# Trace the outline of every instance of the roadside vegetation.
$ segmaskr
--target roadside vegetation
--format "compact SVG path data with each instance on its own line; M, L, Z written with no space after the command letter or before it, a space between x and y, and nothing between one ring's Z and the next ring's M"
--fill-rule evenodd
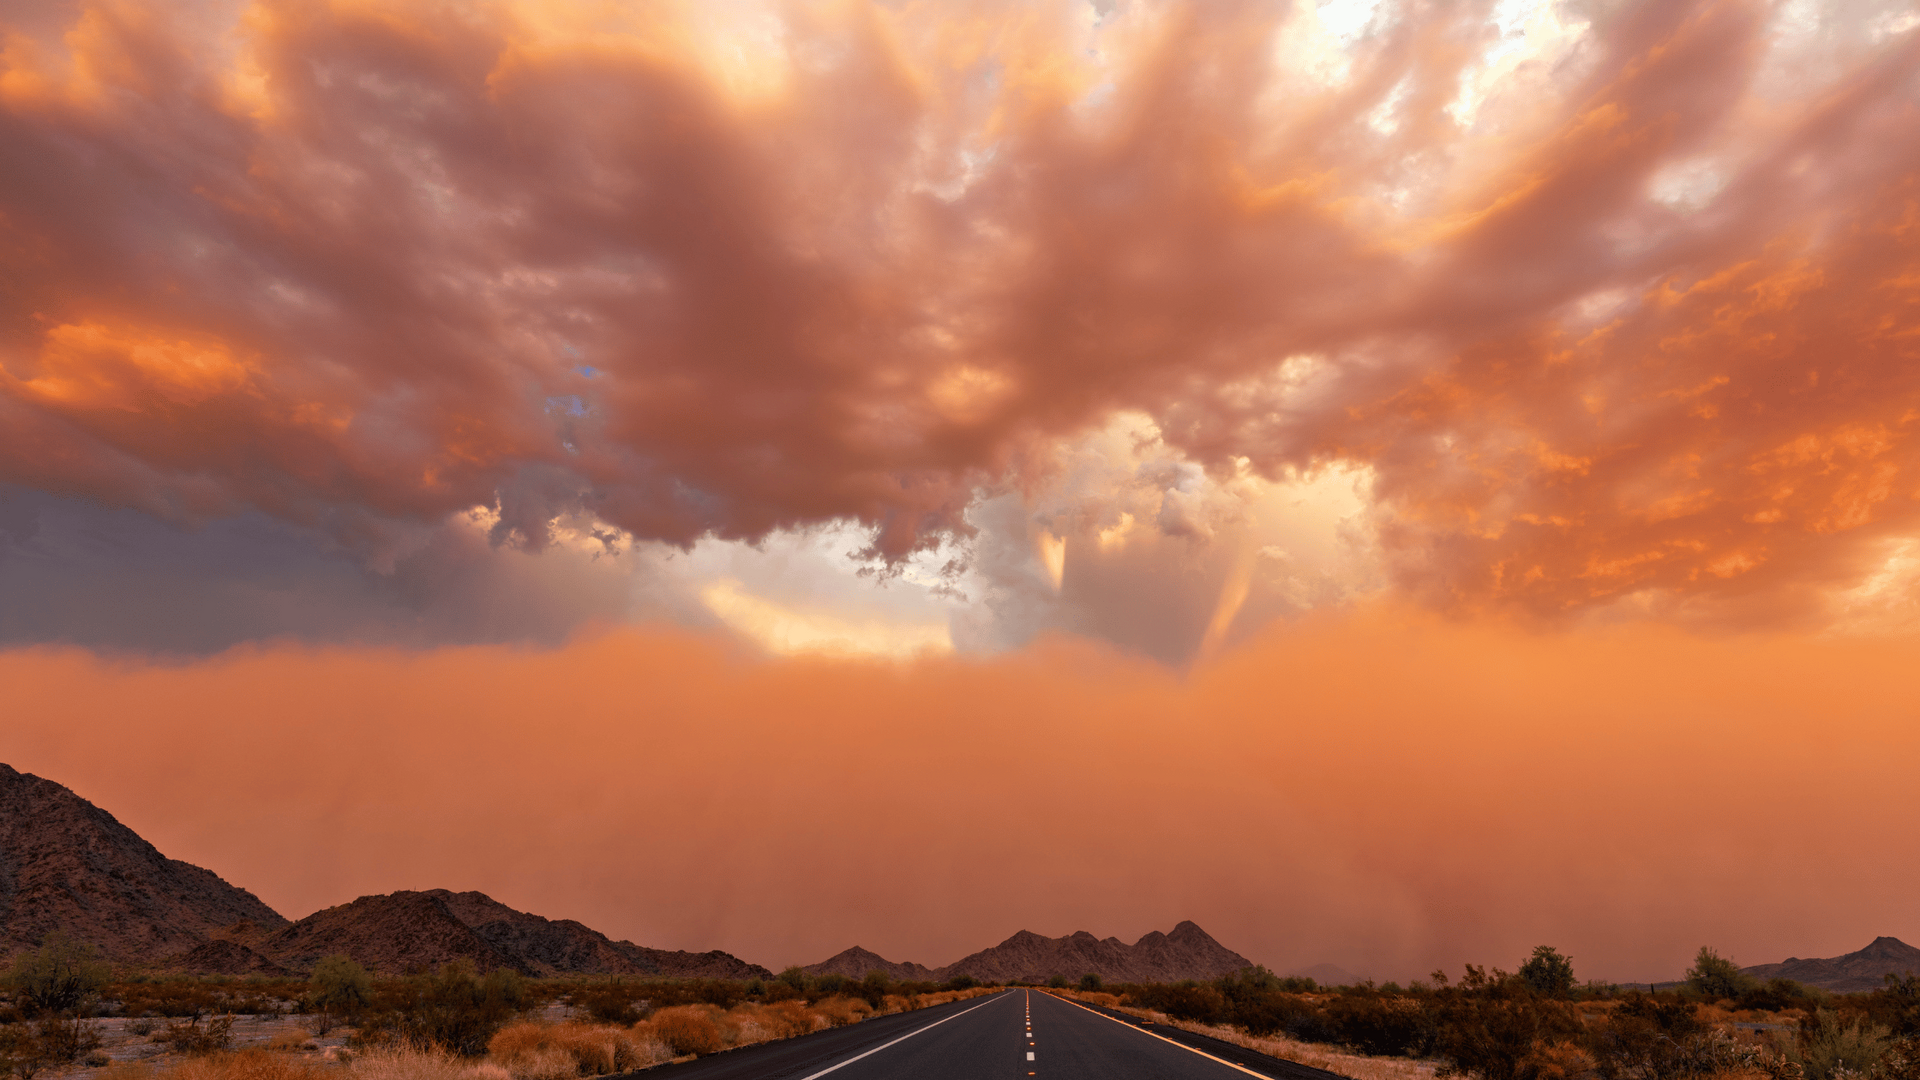
M58 936L13 960L0 979L0 1080L88 1076L104 1080L565 1080L614 1074L994 992L968 978L945 984L893 982L878 971L859 981L790 969L776 978L745 981L606 978L531 979L458 962L404 976L375 976L344 956L323 959L309 978L114 976L91 948ZM1208 983L1104 985L1098 977L1050 980L1050 992L1176 1026L1361 1080L1920 1080L1920 977L1908 974L1871 993L1831 994L1780 979L1762 984L1710 949L1702 948L1684 982L1651 990L1577 981L1571 959L1543 945L1511 972L1468 965L1458 978L1439 972L1418 983L1330 987L1253 968Z
M1882 990L1836 995L1781 979L1761 983L1709 948L1701 949L1684 982L1652 991L1576 981L1570 959L1543 945L1513 972L1468 965L1458 979L1441 972L1405 987L1391 983L1328 987L1254 968L1208 983L1099 986L1093 981L1055 991L1172 1024L1362 1080L1410 1080L1463 1076L1497 1080L1920 1080L1920 976L1888 977Z
M482 972L462 961L401 977L377 977L346 957L324 958L309 978L139 976L114 979L90 947L53 937L40 949L17 956L0 983L0 1080L87 1076L105 1080L562 1080L607 1075L832 1028L993 992L967 978L947 984L893 982L877 971L861 981L790 970L775 979L743 981L604 978L529 979L507 970Z

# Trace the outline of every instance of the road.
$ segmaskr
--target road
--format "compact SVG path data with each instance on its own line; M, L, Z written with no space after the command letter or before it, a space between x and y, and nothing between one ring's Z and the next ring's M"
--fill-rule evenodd
M1223 1043L1160 1026L1144 1028L1128 1017L1089 1008L1040 991L1023 989L882 1018L790 1040L740 1049L681 1064L646 1070L644 1078L715 1080L880 1080L887 1077L932 1080L1234 1080L1248 1076L1300 1080L1340 1080L1335 1074L1265 1057Z

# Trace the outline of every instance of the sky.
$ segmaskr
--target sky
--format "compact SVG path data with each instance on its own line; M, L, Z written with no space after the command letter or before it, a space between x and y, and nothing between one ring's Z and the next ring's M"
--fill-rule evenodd
M1902 2L1539 0L430 2L0 2L0 760L73 786L176 857L211 867L290 916L393 888L466 888L658 948L725 949L777 969L853 946L937 966L1021 930L1135 938L1187 918L1277 971L1324 963L1399 980L1557 945L1585 978L1673 979L1703 943L1748 963L1849 952L1882 933L1917 941L1912 678L1920 617L1920 17Z

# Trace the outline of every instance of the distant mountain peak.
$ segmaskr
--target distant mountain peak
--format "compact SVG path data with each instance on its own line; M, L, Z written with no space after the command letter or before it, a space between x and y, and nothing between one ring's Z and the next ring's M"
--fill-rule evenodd
M1001 943L938 969L888 961L857 946L804 970L818 974L839 974L857 978L876 968L887 970L893 978L943 981L963 975L990 982L1046 981L1057 976L1077 981L1089 973L1114 982L1149 981L1163 982L1215 978L1252 965L1246 958L1225 948L1192 921L1182 921L1170 935L1151 931L1130 947L1114 937L1101 939L1082 929L1059 938L1051 938L1021 929Z
M1789 978L1807 985L1838 991L1872 990L1882 986L1885 976L1920 972L1920 950L1894 937L1882 935L1860 950L1837 957L1818 959L1789 958L1781 963L1758 965L1743 970L1759 978Z

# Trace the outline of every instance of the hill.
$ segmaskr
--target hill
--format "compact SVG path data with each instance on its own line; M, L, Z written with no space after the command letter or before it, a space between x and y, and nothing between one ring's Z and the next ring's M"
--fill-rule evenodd
M1882 987L1885 974L1920 973L1920 949L1888 936L1881 936L1860 950L1837 957L1822 959L1789 958L1781 963L1759 965L1742 969L1747 973L1763 979L1785 977L1809 985L1835 991L1873 990Z
M231 885L209 870L169 858L109 814L58 783L0 765L0 956L38 945L45 935L58 929L98 946L109 960L124 964L146 964L186 955L221 938L224 928L243 923L274 930L288 922L247 890ZM230 966L246 960L229 957L222 962Z
M614 941L574 920L551 920L512 908L476 891L428 890L368 896L313 914L270 935L253 946L255 951L293 971L309 970L323 955L346 954L372 971L393 974L425 969L458 959L470 960L479 970L511 969L527 975L586 974L730 978L770 977L770 971L719 951L698 954L645 948L626 941Z
M1223 946L1190 920L1181 922L1169 933L1151 932L1130 946L1116 938L1097 939L1085 930L1055 939L1022 930L1001 943L936 970L912 963L894 963L857 946L804 970L817 974L835 973L857 978L876 968L887 970L893 978L944 981L962 975L988 982L1044 982L1056 976L1076 981L1090 972L1109 982L1172 982L1188 979L1209 980L1253 965L1251 961Z
M479 892L409 891L360 898L291 923L248 891L229 884L208 870L167 857L106 812L57 783L0 764L0 958L36 945L55 929L96 945L116 964L202 974L288 974L306 972L324 955L347 954L376 972L401 973L466 958L482 969L509 968L532 976L573 973L718 978L770 977L768 970L718 950L701 953L655 949L615 940L572 920L552 920L513 909Z

